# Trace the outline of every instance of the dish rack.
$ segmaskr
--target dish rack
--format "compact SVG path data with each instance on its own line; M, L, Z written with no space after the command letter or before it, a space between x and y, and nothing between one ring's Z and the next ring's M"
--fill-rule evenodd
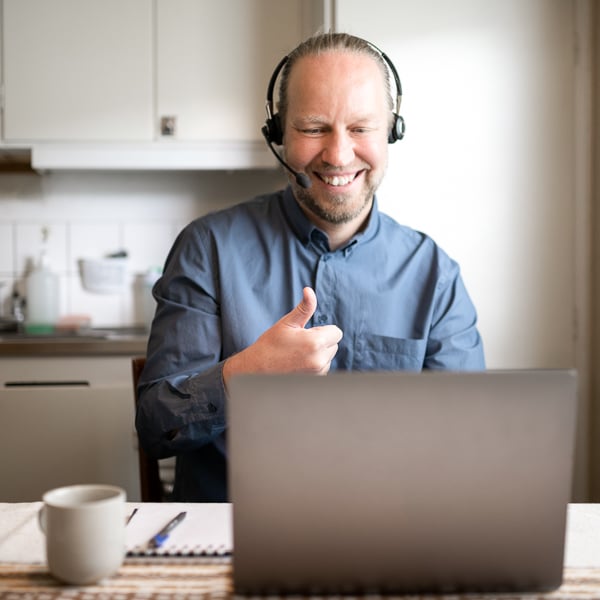
M93 259L79 259L79 269L82 285L84 289L90 292L100 294L106 294L119 293L124 289L127 279L128 258L95 258Z

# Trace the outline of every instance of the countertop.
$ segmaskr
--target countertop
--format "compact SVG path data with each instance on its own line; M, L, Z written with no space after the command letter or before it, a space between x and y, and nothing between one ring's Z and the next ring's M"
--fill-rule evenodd
M114 328L95 328L77 332L57 332L50 334L37 335L18 333L0 333L0 357L96 356L117 355L145 355L148 335L148 331L140 327L116 327Z

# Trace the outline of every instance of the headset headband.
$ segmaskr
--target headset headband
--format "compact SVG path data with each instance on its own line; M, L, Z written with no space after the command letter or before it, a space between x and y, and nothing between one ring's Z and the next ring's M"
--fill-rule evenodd
M283 140L283 129L280 121L279 114L274 112L274 94L276 82L281 71L289 59L289 55L285 55L277 65L270 79L267 90L266 105L265 104L267 117L263 132L268 142L275 144L281 145ZM402 97L402 88L400 78L394 64L388 56L376 46L370 42L364 40L367 44L381 56L393 78L396 90L396 106L393 112L394 119L388 139L388 143L392 143L403 138L405 131L405 126L404 119L399 114Z

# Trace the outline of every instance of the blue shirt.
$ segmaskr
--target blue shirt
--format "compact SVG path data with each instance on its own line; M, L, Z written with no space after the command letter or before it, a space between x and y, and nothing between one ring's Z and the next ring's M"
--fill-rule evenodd
M366 227L343 247L331 252L326 235L307 219L289 188L195 220L180 233L166 260L164 273L153 289L157 307L148 344L147 361L140 383L140 402L135 423L145 451L158 457L177 455L174 501L226 501L225 398L222 370L225 359L248 346L300 301L303 287L310 286L316 291L318 307L307 327L335 323L344 333L330 370L484 370L482 342L476 327L476 312L461 279L459 268L428 236L401 225L379 211L375 200Z

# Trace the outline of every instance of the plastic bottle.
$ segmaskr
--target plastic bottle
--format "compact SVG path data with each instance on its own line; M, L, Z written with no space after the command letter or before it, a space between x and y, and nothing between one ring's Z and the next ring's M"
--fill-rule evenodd
M25 331L29 333L50 333L54 331L59 317L59 296L60 292L58 275L51 271L47 255L47 247L48 229L44 227L42 231L42 243L38 261L26 279L26 308Z

